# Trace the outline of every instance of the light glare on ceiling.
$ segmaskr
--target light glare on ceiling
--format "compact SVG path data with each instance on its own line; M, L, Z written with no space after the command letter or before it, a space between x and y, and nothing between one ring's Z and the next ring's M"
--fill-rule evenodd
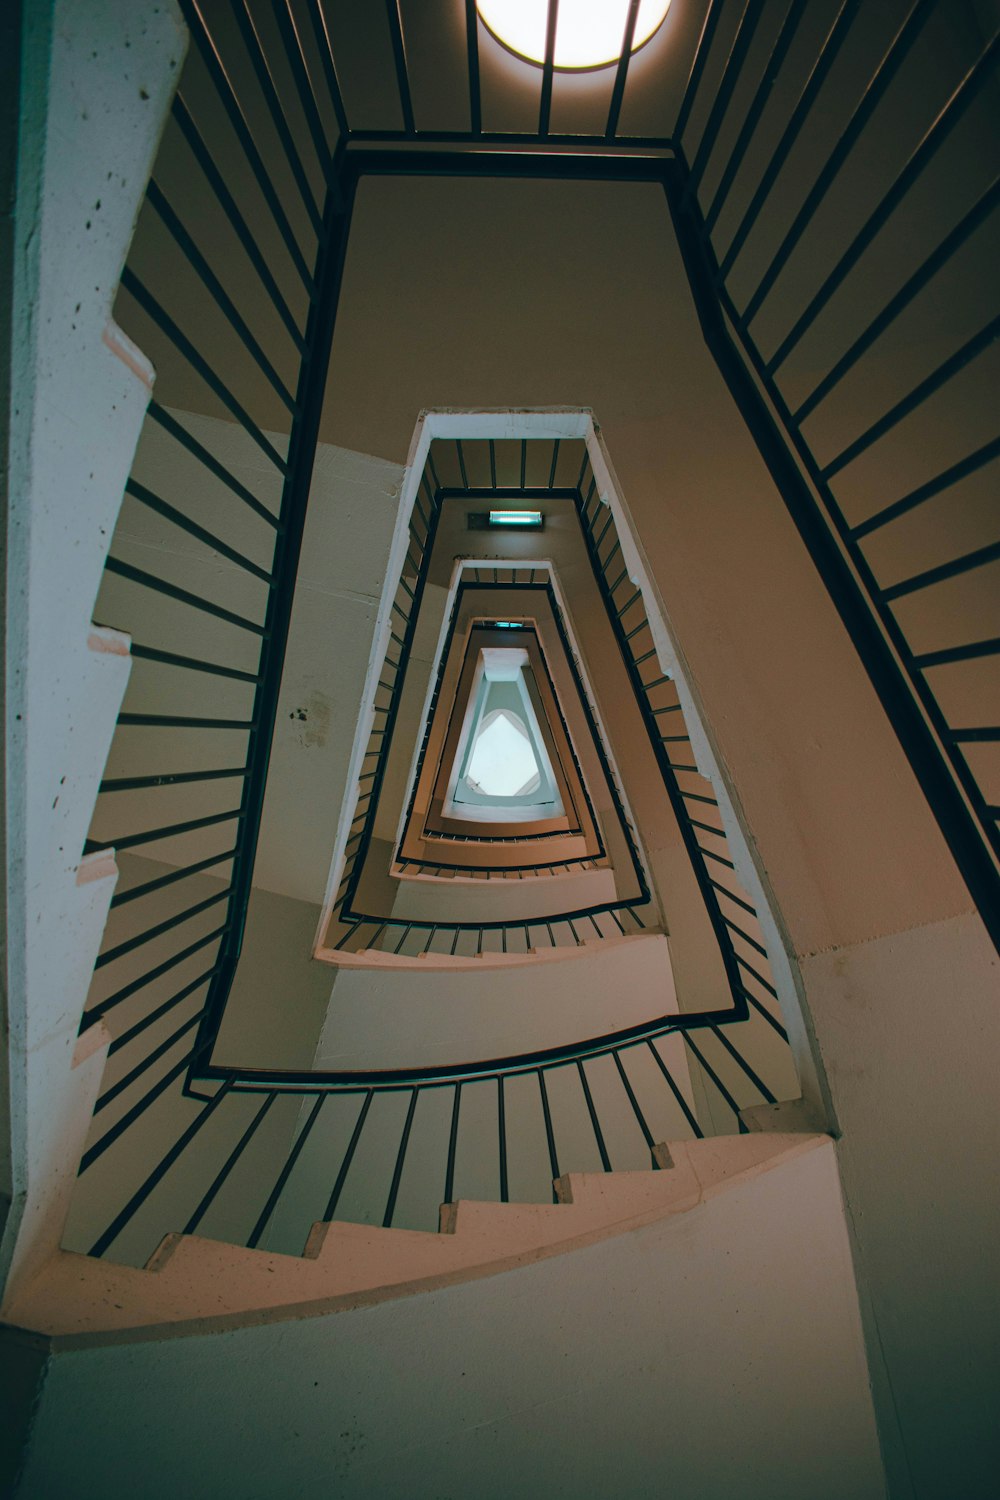
M621 55L630 0L559 0L554 59L555 68L567 70L578 70L605 66L617 61ZM544 64L548 8L548 0L477 0L477 11L490 32L511 51L532 62ZM633 38L632 52L645 43L661 25L669 8L670 0L641 0Z

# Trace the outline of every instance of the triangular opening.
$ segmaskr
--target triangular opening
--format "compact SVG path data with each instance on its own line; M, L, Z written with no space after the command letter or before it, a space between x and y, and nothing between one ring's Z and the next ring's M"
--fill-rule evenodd
M445 812L470 821L491 822L499 813L519 820L562 815L563 807L538 714L528 654L524 648L490 647L480 649L476 666L475 685L466 707L463 726L451 771Z
M490 798L496 797L525 799L538 790L541 784L541 775L526 726L517 713L505 706L484 714L477 731L462 783L468 790Z

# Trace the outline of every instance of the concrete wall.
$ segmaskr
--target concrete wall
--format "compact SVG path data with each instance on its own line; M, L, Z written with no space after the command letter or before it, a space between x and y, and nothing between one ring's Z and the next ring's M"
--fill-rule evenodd
M101 769L128 674L127 642L91 628L91 610L152 380L152 369L109 317L112 299L184 48L175 10L169 3L152 10L86 2L26 7L21 54L22 81L14 236L11 388L18 393L9 433L5 689L7 726L6 975L14 1204L0 1256L2 1275L19 1274L56 1245L95 1081L95 1058L73 1053L82 1005L114 880L114 865L80 862Z

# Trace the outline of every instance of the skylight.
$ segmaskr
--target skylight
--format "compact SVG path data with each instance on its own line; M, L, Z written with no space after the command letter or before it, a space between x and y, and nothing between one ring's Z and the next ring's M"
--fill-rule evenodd
M539 788L540 772L526 728L516 714L506 709L500 709L485 717L477 734L465 778L470 789L486 796L510 797L529 794Z
M605 66L617 61L621 54L630 0L559 0L553 65L558 69L579 70ZM489 31L509 50L529 61L540 64L545 62L548 11L548 0L476 0L479 14ZM663 22L671 0L640 0L631 50L635 51L649 39Z

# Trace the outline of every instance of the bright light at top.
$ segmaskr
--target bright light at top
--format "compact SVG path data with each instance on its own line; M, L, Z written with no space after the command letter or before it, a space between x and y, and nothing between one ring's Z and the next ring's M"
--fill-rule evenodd
M571 70L605 66L617 61L621 55L629 0L559 0L554 60L555 68ZM477 0L477 8L484 23L497 39L516 54L536 63L544 63L548 6L548 0ZM641 0L634 33L632 51L636 50L652 36L664 20L671 0Z
M541 511L498 509L489 511L489 526L509 526L523 528L540 528L542 524L542 516Z
M467 770L466 780L471 789L487 796L505 797L529 794L538 788L540 781L539 768L526 731L520 718L508 709L502 709L486 717L478 732Z

